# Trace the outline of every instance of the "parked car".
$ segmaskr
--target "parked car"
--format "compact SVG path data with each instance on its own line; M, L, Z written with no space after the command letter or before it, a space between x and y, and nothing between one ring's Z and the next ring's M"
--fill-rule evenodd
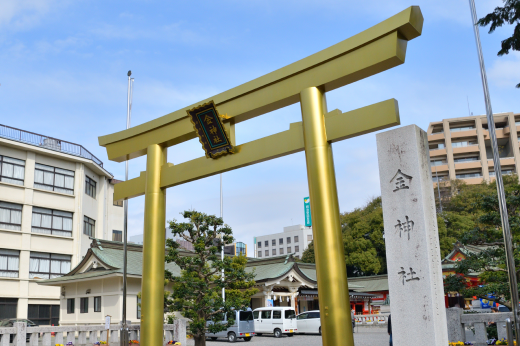
M0 321L0 327L9 328L9 327L13 327L15 322L25 322L28 328L29 327L35 327L39 326L37 325L33 322L31 320L23 319L4 319ZM10 337L10 343L13 343L15 335L11 334ZM26 334L26 341L29 341L30 337L30 334Z
M503 305L500 305L498 308L498 312L510 312L510 309L507 307Z
M296 316L298 329L298 333L317 333L321 335L321 329L320 310L313 310L301 313Z
M253 311L233 311L232 314L234 315L229 315L225 316L223 321L216 322L218 323L226 323L233 317L235 323L226 330L216 333L207 333L206 336L211 338L211 340L216 340L220 337L223 338L227 338L229 342L236 342L236 340L242 338L246 341L250 341L255 334L253 315ZM215 322L208 321L208 325Z
M291 337L298 331L297 326L295 310L291 307L265 307L261 308L258 308L253 311L255 331L258 336L262 335L264 333L273 333L276 338L280 338L284 334Z

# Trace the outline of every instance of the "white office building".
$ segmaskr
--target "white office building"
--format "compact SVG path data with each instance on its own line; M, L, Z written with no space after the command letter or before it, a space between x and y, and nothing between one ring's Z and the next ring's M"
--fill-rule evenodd
M0 318L28 318L40 325L59 324L60 288L37 285L38 280L55 278L66 274L80 262L90 246L92 237L121 241L123 226L123 205L113 201L114 184L118 182L103 167L103 163L82 146L64 141L0 125Z
M313 239L312 228L301 225L296 225L292 226L284 227L283 232L255 237L256 240L254 256L257 258L263 258L284 255L294 253L296 257L301 258L303 252L307 249L308 245Z

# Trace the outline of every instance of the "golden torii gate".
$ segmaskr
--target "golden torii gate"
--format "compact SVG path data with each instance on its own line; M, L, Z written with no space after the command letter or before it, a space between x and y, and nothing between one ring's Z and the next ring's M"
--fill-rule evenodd
M166 188L305 150L313 226L323 341L323 346L354 345L351 322L349 296L339 215L339 209L331 143L400 124L397 101L392 99L344 113L338 110L327 111L325 93L402 64L405 60L407 42L421 35L423 19L419 6L412 6L388 19L348 39L280 69L185 108L123 131L99 137L99 144L106 147L109 160L121 162L147 154L146 170L139 177L115 185L114 200L127 199L145 194L145 210L142 291L141 345L157 346L163 343L163 317L165 241L165 204ZM236 146L234 152L215 159L204 156L178 165L167 162L167 147L195 138L197 135L186 111L211 100L214 102L220 113L231 142L235 146L235 124L295 103L300 102L303 122L291 123L289 130Z

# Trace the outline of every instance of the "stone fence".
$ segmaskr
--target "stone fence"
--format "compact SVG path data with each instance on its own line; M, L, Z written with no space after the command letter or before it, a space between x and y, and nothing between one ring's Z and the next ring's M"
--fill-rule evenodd
M0 328L0 346L9 346L12 335L13 337L13 346L26 346L27 340L29 341L29 346L53 346L56 344L67 344L69 341L75 345L91 345L101 341L107 341L111 344L119 344L119 340L121 327L118 325L111 325L109 331L106 330L104 325L55 326L47 327L27 327L26 323L16 322L13 327L7 328ZM186 319L176 319L173 324L165 324L163 329L164 331L164 344L172 340L180 341L183 346L186 345ZM140 325L135 325L129 324L129 340L139 340ZM51 344L51 337L55 340Z
M464 314L462 308L446 308L448 327L448 338L450 342L466 341L466 327L473 327L475 339L474 346L486 346L488 338L486 327L491 322L495 322L497 326L498 338L507 338L505 323L506 319L513 319L513 315L511 312L505 313L474 313Z
M388 322L388 318L390 314L370 314L368 315L355 315L355 322L356 326L358 326L385 325L386 326Z

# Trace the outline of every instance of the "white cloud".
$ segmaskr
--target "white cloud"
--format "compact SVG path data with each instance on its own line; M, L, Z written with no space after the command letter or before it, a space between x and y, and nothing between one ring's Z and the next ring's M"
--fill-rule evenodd
M155 40L170 42L180 42L192 44L196 44L206 42L211 42L208 38L195 31L184 28L183 22L178 22L170 24L154 27L143 28L138 25L126 25L102 24L91 30L91 33L99 37L106 39L115 39L136 40L143 39L157 41Z
M39 22L41 18L49 12L49 10L58 2L55 0L2 0L0 3L0 26L4 26L8 25L12 29L23 30L32 27Z
M512 51L507 55L503 56L495 58L495 59L488 73L491 81L498 86L502 87L511 88L520 82L520 52Z

